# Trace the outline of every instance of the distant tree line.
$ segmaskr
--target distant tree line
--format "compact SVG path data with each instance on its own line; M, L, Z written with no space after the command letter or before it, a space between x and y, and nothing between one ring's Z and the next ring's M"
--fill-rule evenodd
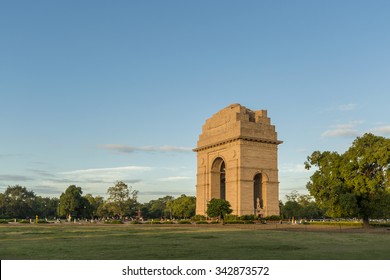
M187 196L183 194L181 196L175 199L174 197L170 196L166 196L162 198L158 198L157 200L152 200L149 202L142 205L141 211L144 217L151 219L187 219L192 217L195 215L196 205L196 198L193 196Z
M90 194L83 195L83 188L73 185L69 186L59 197L54 198L37 196L33 191L29 191L26 187L18 186L9 186L4 193L0 193L0 219L34 219L38 215L39 219L67 218L68 219L97 219L101 218L132 219L136 218L140 215L145 219L175 219L189 218L195 215L195 206L196 202L195 197L183 195L177 198L168 196L147 202L142 204L138 202L138 191L133 189L120 180L112 187L108 187L106 199L101 196L94 196Z
M139 203L137 199L138 191L134 190L123 182L119 181L112 187L108 188L106 199L101 196L94 196L90 194L83 195L82 188L74 185L69 186L58 198L43 197L35 195L33 191L30 191L26 188L18 185L14 186L9 186L4 193L0 193L0 219L35 219L36 214L41 219L63 218L90 219L110 218L121 219L135 219L140 215L144 219L168 220L179 219L188 219L195 216L196 200L195 196L187 196L183 194L179 197L167 196L144 203ZM285 220L292 219L304 219L306 220L327 218L335 216L329 215L328 209L319 205L310 195L301 195L296 190L285 196L285 201L280 201L280 218ZM219 200L211 201L207 214L210 217L219 217L223 220L223 216L231 213L230 205L228 202L224 203ZM383 218L389 217L390 213L384 212Z
M280 214L283 219L323 219L325 216L326 210L320 208L318 205L310 195L301 195L296 191L292 191L290 194L286 195L286 201L284 202L280 201Z
M0 218L28 218L35 217L35 215L39 215L41 217L52 217L57 215L57 209L59 202L59 198L50 198L46 197L36 196L33 191L29 191L24 187L18 185L11 187L11 186L6 189L4 193L0 193Z
M359 218L363 220L365 226L369 226L369 219L388 219L390 215L390 139L369 134L365 134L354 141L349 149L343 154L327 151L322 152L316 151L306 158L305 169L315 169L306 187L311 195L304 195L294 192L286 196L286 202L280 202L280 213L282 219L317 219L326 217L337 218ZM107 200L100 196L84 195L81 188L74 185L69 186L59 198L51 198L38 196L24 187L18 185L8 187L4 193L0 193L0 218L15 218L40 217L91 218L114 217L118 219L131 218L141 215L146 219L186 219L195 216L195 197L183 195L177 198L167 196L142 204L137 201L138 191L134 190L123 182L119 182L107 190ZM208 216L222 218L230 213L230 204L215 200L211 200L208 206Z
M112 187L108 187L106 199L101 196L94 196L90 194L83 195L82 188L74 185L69 186L59 197L50 198L38 196L33 192L24 187L18 185L14 186L9 186L4 193L0 193L0 219L7 219L15 218L19 219L34 218L37 214L41 219L48 218L65 218L96 219L106 217L121 219L128 218L136 218L139 214L145 219L187 219L195 216L196 198L192 196L181 195L180 197L167 196L144 203L138 203L138 190L133 190L123 182L119 181ZM286 196L286 202L280 202L281 217L285 219L294 218L298 219L302 218L313 219L323 218L325 211L320 209L316 202L308 195L301 195L295 191ZM211 217L224 215L230 213L229 209L230 205L215 206L212 202L213 208L210 208L208 215ZM216 210L218 214L213 214Z

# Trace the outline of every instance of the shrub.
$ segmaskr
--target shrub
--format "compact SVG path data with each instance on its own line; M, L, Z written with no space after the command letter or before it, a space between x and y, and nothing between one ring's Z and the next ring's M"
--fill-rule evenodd
M148 223L153 224L161 224L161 222L159 221L153 221L153 220Z
M239 219L240 218L236 215L234 215L228 214L230 215L225 215L224 220L225 221L235 221Z
M281 219L281 217L276 215L274 215L264 218L269 221L280 221Z
M194 221L205 221L207 218L205 216L201 215L197 215L192 218Z
M310 222L311 225L319 225L336 226L363 226L363 223L359 222Z
M187 220L183 220L179 221L179 224L191 224L191 221Z
M38 220L38 224L45 224L50 223L48 221L44 220Z
M200 221L197 221L194 223L199 224L208 224L208 222L204 220Z
M109 220L104 222L106 224L122 224L124 223L120 220Z
M165 221L161 223L165 224L174 224L174 222L172 221Z
M257 220L257 217L254 215L243 215L245 216L241 216L240 219L240 220L247 221L252 221Z
M132 223L130 224L141 224L139 221L135 220L130 222Z
M28 220L23 220L25 219L21 220L18 220L18 223L25 224L30 224L30 221Z
M385 228L390 227L390 223L370 223L371 226Z
M8 224L8 221L6 220L0 220L0 224Z
M224 222L226 223L224 224L244 224L245 222L246 221L238 220L229 220Z
M218 221L213 221L209 224L220 224L220 222Z

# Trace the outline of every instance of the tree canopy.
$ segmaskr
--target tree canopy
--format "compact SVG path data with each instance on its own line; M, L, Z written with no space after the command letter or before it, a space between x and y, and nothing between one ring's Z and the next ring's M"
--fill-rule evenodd
M12 187L10 186L8 187L1 198L2 202L0 204L4 206L3 215L6 216L20 218L26 218L27 216L31 217L35 215L34 210L36 203L36 196L33 191L29 191L24 187L17 185Z
M152 200L144 205L148 208L148 216L152 218L158 218L162 219L163 217L172 219L173 209L172 211L172 206L174 198L171 196L166 196L162 198L158 198L157 200Z
M122 220L123 216L130 215L130 216L134 214L138 205L137 200L138 191L132 189L131 185L129 188L123 181L119 181L112 187L108 188L107 193L109 195L106 206L108 212L113 214L115 216L119 216Z
M187 196L183 194L179 197L172 201L172 199L167 205L168 208L172 208L173 215L176 217L183 218L185 219L191 217L196 214L195 213L196 203L196 198L192 196Z
M315 166L316 170L311 177L307 187L310 193L321 207L327 209L327 215L334 217L358 217L363 219L365 226L369 225L369 218L383 217L389 214L390 209L390 139L370 134L366 134L356 139L348 150L343 155L336 152L324 151L326 152L315 151L307 159L305 166L307 170Z
M309 219L317 219L325 217L323 211L319 208L317 204L310 195L301 195L296 191L292 191L291 193L286 195L286 201L284 204L280 201L281 211L281 216L284 218L291 218L302 219L300 218Z
M207 215L210 217L217 217L222 219L222 221L224 220L224 216L233 212L231 208L231 206L229 202L223 199L216 199L214 198L208 203L207 208Z
M76 187L75 185L71 185L66 189L64 193L61 194L59 204L59 210L60 216L65 216L67 217L75 215L79 215L82 209L85 205L84 204L85 199L83 199L82 194L83 193L81 187Z

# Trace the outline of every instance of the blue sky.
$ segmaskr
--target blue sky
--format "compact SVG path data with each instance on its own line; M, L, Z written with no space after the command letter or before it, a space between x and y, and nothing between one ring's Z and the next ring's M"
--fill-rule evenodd
M253 110L267 109L282 141L279 151L280 199L293 190L303 193L311 173L304 170L303 162L315 150L345 151L356 137L366 132L390 137L389 103L390 99L390 3L386 1L3 1L0 8L0 192L10 185L20 184L44 196L59 196L71 183L82 187L85 194L102 195L118 180L123 180L138 191L141 202L166 195L195 194L196 177L196 155L192 152L205 120L232 103L239 103Z

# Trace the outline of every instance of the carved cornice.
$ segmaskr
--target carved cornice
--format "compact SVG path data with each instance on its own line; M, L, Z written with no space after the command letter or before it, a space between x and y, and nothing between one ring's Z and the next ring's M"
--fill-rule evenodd
M268 144L279 145L283 143L283 141L266 139L252 137L248 137L240 136L241 137L237 137L228 139L222 141L207 145L195 148L194 150L193 148L193 152L198 152L224 145L230 143L242 140L251 142L264 143Z

